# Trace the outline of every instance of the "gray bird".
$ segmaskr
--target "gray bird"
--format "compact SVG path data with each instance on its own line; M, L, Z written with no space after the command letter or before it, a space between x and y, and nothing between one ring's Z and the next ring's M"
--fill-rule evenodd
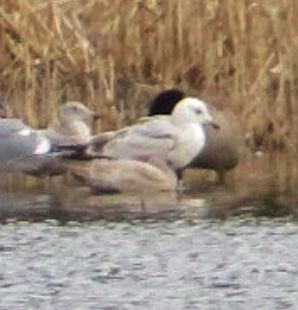
M67 102L59 107L57 112L56 119L53 125L43 131L44 135L50 140L52 144L57 150L66 149L73 151L71 157L79 159L86 159L86 155L85 151L89 144L92 138L91 129L92 121L97 120L100 116L83 104L79 102Z
M85 150L88 146L91 138L91 123L93 119L97 119L99 116L83 104L79 102L68 102L58 107L57 118L53 126L42 130L35 130L24 124L21 119L11 118L0 118L0 169L3 171L20 171L34 175L55 175L63 173L67 170L61 158L85 158Z
M10 172L15 171L22 172L34 175L56 175L65 172L65 168L59 158L60 154L51 152L52 146L50 140L40 132L31 128L23 123L21 119L9 118L6 119L0 118L0 170Z

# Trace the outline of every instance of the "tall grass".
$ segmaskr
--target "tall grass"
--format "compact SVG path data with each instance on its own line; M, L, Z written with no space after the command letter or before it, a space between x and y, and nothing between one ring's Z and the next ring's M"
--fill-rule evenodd
M44 126L51 118L55 106L67 100L81 100L106 116L97 131L122 126L144 113L146 99L160 88L179 86L194 94L214 102L219 108L233 111L238 115L245 130L255 144L271 148L285 147L296 151L298 146L296 137L298 122L297 89L296 85L298 74L297 58L298 40L295 26L298 12L298 3L294 0L245 0L241 1L231 0L112 0L16 0L3 2L0 6L0 89L14 114L18 113L34 126Z

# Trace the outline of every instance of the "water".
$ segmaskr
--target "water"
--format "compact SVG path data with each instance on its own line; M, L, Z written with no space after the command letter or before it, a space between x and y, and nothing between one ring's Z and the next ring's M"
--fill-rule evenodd
M204 221L191 225L184 221L128 224L124 223L94 222L87 224L71 223L61 226L54 221L30 224L25 222L7 224L0 227L0 309L109 309L240 309L297 309L298 302L297 259L298 252L297 247L298 227L295 223L246 220L238 219L224 222Z
M185 179L189 189L179 201L175 195L150 195L150 197L125 195L112 195L96 196L91 194L89 189L71 179L58 178L49 183L40 179L20 178L12 177L5 182L4 177L0 178L0 222L4 222L11 218L16 218L22 220L39 221L50 218L57 219L62 222L73 220L79 221L105 219L111 220L150 219L187 219L207 218L226 219L232 216L244 216L297 217L298 197L297 193L298 179L298 171L297 158L276 154L265 154L261 156L253 155L247 157L233 172L224 185L214 185L213 176L210 172L190 170L186 172Z
M237 168L233 181L223 186L215 186L209 179L210 175L190 173L186 177L192 189L178 201L176 196L132 197L124 195L110 196L95 196L78 184L67 184L63 181L56 186L23 184L0 191L0 296L0 309L33 309L82 309L86 310L97 309L112 310L125 309L217 309L298 309L298 286L297 241L298 235L296 190L297 186L296 159L290 162L286 159L256 157Z

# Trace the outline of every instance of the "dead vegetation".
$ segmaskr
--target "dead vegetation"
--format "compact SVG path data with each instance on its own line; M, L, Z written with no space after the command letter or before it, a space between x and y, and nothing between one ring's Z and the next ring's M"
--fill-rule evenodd
M144 112L146 100L158 89L176 86L184 88L190 93L212 101L221 108L234 111L240 118L244 128L254 145L275 148L285 147L290 150L297 150L298 145L296 136L298 129L297 81L298 73L297 59L298 39L295 26L298 13L298 2L293 0L247 0L243 1L227 0L88 0L13 0L0 3L0 89L6 103L12 108L12 113L20 115L33 126L44 126L52 116L55 106L67 100L81 100L106 116L98 131L118 127L133 120Z

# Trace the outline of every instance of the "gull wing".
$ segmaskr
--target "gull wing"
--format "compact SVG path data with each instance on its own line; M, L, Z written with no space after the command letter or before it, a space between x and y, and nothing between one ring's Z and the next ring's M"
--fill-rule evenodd
M20 119L13 118L5 119L0 118L0 139L16 134L22 131L23 130L31 130L31 128L23 123Z
M121 131L108 143L104 146L102 155L115 158L125 158L145 160L158 156L163 158L167 157L168 152L172 150L176 142L176 136L175 138L176 129L168 118L162 117L156 118L148 118L132 126L126 128L126 130Z
M40 155L48 153L50 151L51 147L50 141L44 136L37 131L32 129L24 124L21 120L17 119L0 119L0 163L5 164L19 158L26 157L34 155Z

